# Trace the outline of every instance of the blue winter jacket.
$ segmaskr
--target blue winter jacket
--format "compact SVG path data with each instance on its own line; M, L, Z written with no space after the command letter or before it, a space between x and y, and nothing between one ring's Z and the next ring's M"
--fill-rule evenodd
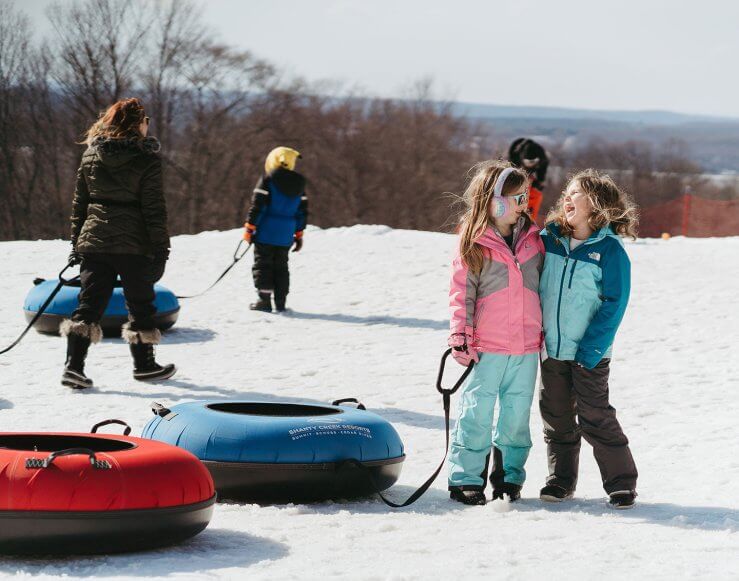
M543 314L543 326L547 356L560 360L574 360L590 370L604 358L609 358L615 335L624 315L630 294L630 262L621 240L608 225L592 234L590 238L574 250L570 250L569 237L561 235L558 225L550 222L541 233L546 252L539 288Z
M302 175L296 172L282 168L278 168L270 174L262 177L255 187L251 207L247 216L247 222L255 227L256 231L254 241L258 243L280 246L291 246L297 233L302 232L306 226L308 213L307 206L307 198L305 194L305 181Z

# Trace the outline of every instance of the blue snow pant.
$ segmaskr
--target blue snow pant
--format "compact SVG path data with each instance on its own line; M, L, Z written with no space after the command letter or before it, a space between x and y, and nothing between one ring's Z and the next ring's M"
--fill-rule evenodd
M503 482L522 485L525 479L524 466L532 444L529 423L538 365L538 354L518 355L504 355L492 353L481 353L480 358L462 389L459 404L459 414L450 449L449 489L458 488L465 490L481 490L485 489L490 454L493 443L495 447L492 479L494 486ZM494 409L497 398L499 401L499 415L493 436Z

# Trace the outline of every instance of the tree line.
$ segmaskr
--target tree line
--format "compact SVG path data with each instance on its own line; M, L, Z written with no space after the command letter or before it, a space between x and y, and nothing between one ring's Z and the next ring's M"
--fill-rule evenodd
M454 193L462 193L468 168L477 161L504 154L507 144L497 142L494 133L451 112L451 104L435 101L430 80L421 79L408 88L404 99L381 99L288 77L257 55L222 43L203 22L201 5L191 0L73 0L52 4L47 14L54 33L36 43L28 17L7 0L0 3L0 239L66 238L76 171L84 146L79 144L84 132L113 101L132 96L141 98L152 121L150 132L161 140L171 232L177 234L241 226L267 152L281 144L303 152L300 169L308 179L312 223L324 227L376 222L399 228L450 231L455 225ZM619 171L625 185L640 201L684 194L686 180L695 188L706 187L678 143L671 152L656 152L645 143L609 144L603 140L572 150L561 144L549 145L553 159L545 204L556 198L568 173L587 166Z

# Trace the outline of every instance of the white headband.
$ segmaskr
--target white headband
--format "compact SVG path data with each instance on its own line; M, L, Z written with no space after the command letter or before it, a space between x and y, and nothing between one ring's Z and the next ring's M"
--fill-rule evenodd
M511 173L515 171L515 168L508 167L503 170L495 184L493 193L494 197L501 197L504 184L508 176Z

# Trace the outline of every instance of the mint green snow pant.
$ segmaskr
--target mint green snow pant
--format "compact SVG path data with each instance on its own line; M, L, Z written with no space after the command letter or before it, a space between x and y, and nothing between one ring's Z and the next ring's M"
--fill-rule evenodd
M454 432L450 450L449 487L470 490L481 490L485 489L491 445L495 445L493 476L494 484L503 482L522 485L525 479L524 466L532 444L529 423L538 365L538 353L514 356L489 353L481 353L480 358L462 389L459 404L459 416ZM496 399L499 399L499 413L494 438L492 432Z

